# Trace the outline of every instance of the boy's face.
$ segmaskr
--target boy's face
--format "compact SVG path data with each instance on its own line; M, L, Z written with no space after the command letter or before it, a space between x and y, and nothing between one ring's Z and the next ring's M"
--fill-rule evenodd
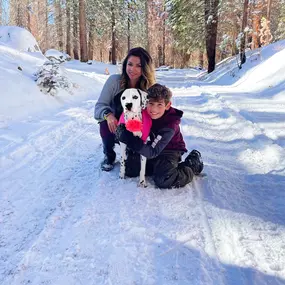
M158 101L152 100L154 99L149 99L147 106L147 111L151 118L152 119L158 119L162 117L164 115L165 111L169 109L171 105L171 103L170 101L167 105L163 99L162 99Z

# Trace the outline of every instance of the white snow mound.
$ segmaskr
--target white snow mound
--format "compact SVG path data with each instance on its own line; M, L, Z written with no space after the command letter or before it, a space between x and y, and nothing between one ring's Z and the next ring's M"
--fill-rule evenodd
M0 29L0 44L3 45L7 46L22 52L37 52L41 53L41 51L37 42L33 35L27 30L23 28L15 26L1 26Z
M71 57L67 54L63 52L59 51L55 49L50 49L46 51L45 54L46 57L51 60L54 60L60 63L71 60Z

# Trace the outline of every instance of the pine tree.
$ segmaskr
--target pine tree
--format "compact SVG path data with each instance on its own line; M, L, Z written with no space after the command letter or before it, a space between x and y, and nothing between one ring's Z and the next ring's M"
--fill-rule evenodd
M222 0L219 10L219 20L218 31L217 44L219 45L221 54L220 57L222 59L225 57L238 54L238 50L235 42L241 29L242 18L242 14L243 0Z
M178 59L181 58L179 66L183 67L187 66L187 62L190 57L190 54L197 50L204 50L205 44L204 5L202 1L173 0L172 0L166 2L168 9L169 16L167 21L169 26L170 26L173 34L174 48L172 52L173 56L173 64L175 61L178 65Z
M43 65L35 75L37 84L42 92L46 94L51 94L49 95L55 96L61 88L62 89L67 91L71 91L72 84L64 73L58 62L52 61L48 61L43 64Z
M27 14L28 1L26 0L10 0L9 11L10 12L9 14L10 24L25 28L28 28L27 16L28 12Z
M277 22L277 27L275 32L274 33L274 37L276 41L283 39L285 39L285 6L285 2L280 6L278 10L279 12L278 17L275 17L280 20L278 21Z
M264 16L261 20L261 28L259 33L260 41L262 45L262 46L267 45L271 42L273 38L271 34L269 23L269 22Z

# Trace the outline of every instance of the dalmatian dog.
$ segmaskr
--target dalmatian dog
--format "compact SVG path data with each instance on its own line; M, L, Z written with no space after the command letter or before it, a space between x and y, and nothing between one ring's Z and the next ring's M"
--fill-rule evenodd
M146 108L148 100L147 97L147 93L139 89L129 88L124 91L121 96L121 103L123 110L123 112L119 120L119 123L125 123L128 130L133 132L134 136L139 136L145 143L149 135L151 126L151 119L147 113ZM126 144L120 142L121 157L120 170L120 178L123 179L125 178L126 146ZM146 187L145 173L146 169L146 157L141 156L141 164L139 182L138 186L142 187ZM133 126L136 125L136 127L128 128L128 123L133 123Z

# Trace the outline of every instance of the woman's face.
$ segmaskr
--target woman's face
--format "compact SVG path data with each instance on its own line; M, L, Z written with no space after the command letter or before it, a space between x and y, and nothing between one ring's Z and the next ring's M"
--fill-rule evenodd
M130 56L128 59L126 68L126 72L128 76L131 81L137 81L140 77L142 75L142 71L141 62L140 58L136 56Z

